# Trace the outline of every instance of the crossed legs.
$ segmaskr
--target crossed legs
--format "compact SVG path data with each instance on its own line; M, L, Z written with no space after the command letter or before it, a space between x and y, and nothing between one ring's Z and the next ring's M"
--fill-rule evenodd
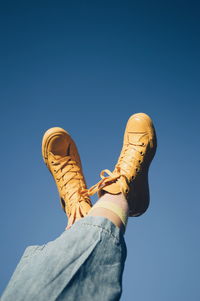
M77 148L70 135L64 130L60 128L53 128L47 131L43 137L42 148L43 158L57 185L61 204L68 218L67 230L59 237L53 241L41 246L31 246L27 248L10 281L1 301L21 301L25 300L52 301L70 300L115 301L120 299L122 288L122 277L126 255L126 248L123 236L126 226L128 216L139 216L145 212L149 204L148 169L156 150L156 138L154 129L151 119L146 114L140 113L130 117L125 130L123 147L117 163L113 171L105 170L100 174L101 180L89 189L87 189ZM92 207L90 196L97 192L100 200Z

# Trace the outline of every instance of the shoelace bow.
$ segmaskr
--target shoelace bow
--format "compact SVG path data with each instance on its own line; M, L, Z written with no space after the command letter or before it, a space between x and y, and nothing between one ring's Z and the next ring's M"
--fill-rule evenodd
M126 192L127 186L127 182L128 180L125 174L131 169L134 161L137 161L139 164L136 166L140 166L141 160L136 160L133 158L133 154L132 150L134 149L137 153L138 151L142 157L143 153L143 152L134 147L141 146L139 147L145 146L145 144L141 142L134 142L124 146L123 148L123 152L120 156L120 158L113 172L107 169L101 171L100 175L101 179L98 183L94 185L89 189L86 191L85 189L85 194L89 195L87 196L91 196L93 195L101 189L111 184L116 182L117 179L119 181L118 182L122 190L122 191ZM126 163L126 170L123 169L123 164L121 163ZM140 168L136 167L136 172L138 172ZM108 176L103 175L107 172ZM126 158L130 158L130 160L124 159ZM127 167L128 165L128 169L127 171ZM133 176L132 181L134 178Z

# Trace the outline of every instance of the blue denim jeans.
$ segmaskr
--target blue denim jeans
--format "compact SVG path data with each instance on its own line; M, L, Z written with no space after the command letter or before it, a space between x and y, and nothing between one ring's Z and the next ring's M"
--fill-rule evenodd
M59 301L63 300L72 301L78 300L89 301L115 301L120 299L122 288L122 276L126 255L126 247L123 235L119 229L111 222L107 218L99 217L88 216L76 222L69 230L65 230L63 234L53 241L41 246L29 246L25 251L0 301L37 301Z

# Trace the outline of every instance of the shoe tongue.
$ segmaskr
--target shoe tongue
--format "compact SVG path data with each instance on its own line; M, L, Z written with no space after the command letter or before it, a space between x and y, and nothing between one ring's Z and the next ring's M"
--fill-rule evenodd
M54 153L50 153L52 157L56 160L58 160L62 158L63 158L63 156L57 155L52 154Z
M63 156L58 155L54 155L54 158L58 160L59 159L63 158Z
M140 139L146 134L143 132L141 133L129 133L128 138L128 142L131 144L137 143L142 140Z
M113 183L103 188L102 190L111 194L117 194L121 193L119 184L117 183Z

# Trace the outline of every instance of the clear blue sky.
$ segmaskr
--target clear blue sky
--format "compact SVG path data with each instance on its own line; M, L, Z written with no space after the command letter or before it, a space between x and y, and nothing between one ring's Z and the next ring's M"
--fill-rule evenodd
M150 171L151 203L149 210L142 217L129 219L126 235L128 254L123 281L124 292L121 301L200 301L199 279L200 275L200 246L199 233L200 225L199 166L200 95L199 90L200 68L200 1L146 1L44 1L40 1L0 1L0 48L1 164L1 208L0 289L3 290L24 250L27 245L42 244L55 238L61 233L66 225L66 218L60 207L57 191L54 183L42 160L41 153L41 140L45 130L53 126L61 126L70 132L78 145L88 185L91 186L99 180L99 173L104 167L112 170L120 152L125 124L130 115L137 112L145 112L153 118L158 138L158 150Z

